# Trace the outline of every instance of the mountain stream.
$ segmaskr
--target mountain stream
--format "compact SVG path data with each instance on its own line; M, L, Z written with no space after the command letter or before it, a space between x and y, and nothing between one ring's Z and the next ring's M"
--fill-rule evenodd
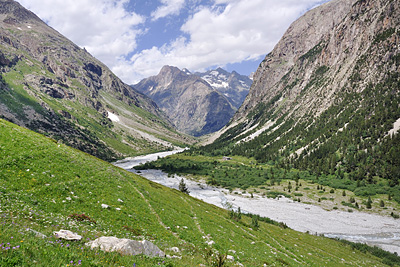
M190 192L190 195L206 202L223 208L227 208L231 207L235 209L240 207L242 211L260 215L284 223L289 227L295 230L312 234L324 235L331 238L340 238L355 242L365 243L372 246L377 246L388 251L400 254L400 219L355 211L351 213L337 210L329 211L323 209L317 206L300 203L284 197L277 199L265 198L255 194L253 198L246 194L240 195L231 194L228 190L216 187L212 187L200 182L191 180L175 175L171 178L165 173L159 170L145 170L137 171L131 168L142 163L155 160L159 157L164 157L182 151L182 150L145 155L133 158L129 158L115 162L114 165L135 173L145 178L171 188L178 189L179 182L183 178Z

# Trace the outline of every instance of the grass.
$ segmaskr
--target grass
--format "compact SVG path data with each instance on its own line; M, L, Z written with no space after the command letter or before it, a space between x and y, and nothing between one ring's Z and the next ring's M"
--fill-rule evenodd
M227 211L193 198L176 190L159 185L84 153L0 119L0 266L7 266L197 266L201 264L208 266L228 254L235 257L235 262L239 262L245 266L259 266L265 264L273 266L384 266L382 260L367 252L351 251L350 246L322 237L314 236L279 227L259 220L259 227L257 231L251 229L252 219L245 216L238 222L230 219ZM178 247L181 252L177 254L180 258L150 258L143 256L125 256L118 253L105 253L87 248L84 243L100 236L112 236L151 241L168 254L175 255L169 248ZM56 240L51 233L61 229L71 230L83 236L84 242L69 242ZM235 266L233 262L226 261L224 266ZM102 209L101 204L108 204L110 209ZM215 242L211 247L207 243L211 240ZM41 233L46 238L38 237L36 233Z

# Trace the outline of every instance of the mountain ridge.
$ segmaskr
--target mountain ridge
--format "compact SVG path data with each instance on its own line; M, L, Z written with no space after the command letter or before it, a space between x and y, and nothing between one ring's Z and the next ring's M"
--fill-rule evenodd
M357 182L359 194L375 194L367 188L382 181L398 199L399 172L399 134L394 131L394 125L400 118L399 97L400 58L398 47L400 43L400 9L398 1L383 0L377 1L358 1L335 0L320 6L310 11L293 23L272 52L267 55L254 76L254 81L249 94L242 106L228 125L213 137L215 141L203 149L209 153L227 155L231 154L252 157L263 162L271 162L287 169L294 168L309 170L319 177L329 177L334 181L340 177L348 179L350 183ZM320 29L313 35L315 29Z
M0 100L0 106L2 117L60 140L93 155L110 160L126 156L167 149L176 145L184 145L193 141L177 132L164 114L151 99L133 89L121 81L106 66L43 22L34 14L12 0L2 1L0 3L0 59L2 74L2 96ZM121 117L120 123L112 122L108 117L109 112Z
M144 79L137 84L132 86L153 99L169 117L179 130L195 136L200 136L214 132L222 128L225 124L229 122L235 111L231 104L224 95L212 88L206 81L199 77L188 72L188 70L181 71L178 67L164 66L160 71L158 75Z

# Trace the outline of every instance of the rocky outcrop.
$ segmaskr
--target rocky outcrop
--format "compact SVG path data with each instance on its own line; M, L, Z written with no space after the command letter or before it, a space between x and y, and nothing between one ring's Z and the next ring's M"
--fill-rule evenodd
M234 109L225 96L215 90L205 81L199 77L180 70L176 67L164 66L158 75L145 79L132 87L152 98L176 126L181 131L194 136L199 136L214 132L222 128L230 120L234 113Z
M107 237L103 236L105 237L100 237L90 242L85 244L92 249L98 248L103 251L108 252L118 252L124 255L137 255L141 254L152 257L165 257L165 253L162 251L155 245L151 242L146 240L140 241L133 240L127 239L121 239L114 237Z

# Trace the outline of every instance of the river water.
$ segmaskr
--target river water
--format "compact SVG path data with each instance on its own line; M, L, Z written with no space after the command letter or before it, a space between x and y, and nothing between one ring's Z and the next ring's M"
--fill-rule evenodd
M224 208L231 207L236 208L240 207L242 211L260 215L284 223L294 230L316 234L322 234L328 237L345 239L354 242L360 242L380 247L388 251L400 254L400 219L355 211L351 213L337 210L333 211L327 211L317 206L300 203L287 198L273 199L267 198L254 194L253 199L248 195L238 195L232 194L227 190L222 188L212 187L200 182L190 180L179 176L170 177L165 173L159 170L147 170L137 171L132 169L133 167L146 162L155 160L159 157L164 157L181 151L172 151L153 154L133 158L129 158L113 163L117 166L138 174L147 179L172 188L178 189L179 182L183 178L190 192L190 195L211 204Z

